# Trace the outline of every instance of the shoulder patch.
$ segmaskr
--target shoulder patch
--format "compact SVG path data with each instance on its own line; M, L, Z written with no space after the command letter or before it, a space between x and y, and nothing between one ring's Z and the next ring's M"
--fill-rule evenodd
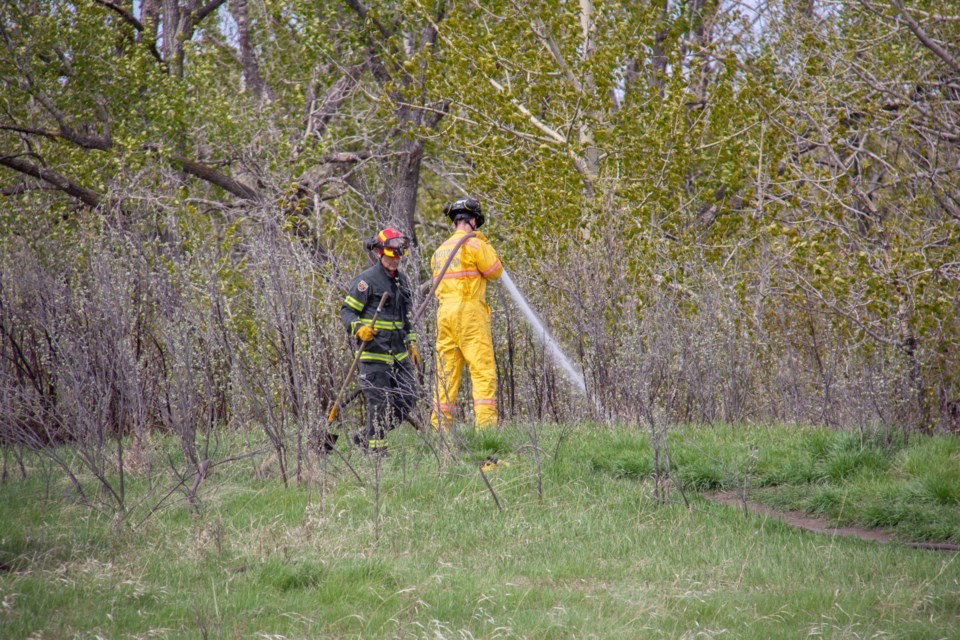
M357 288L359 292L366 292L369 286L364 280L360 280L360 281L357 286Z

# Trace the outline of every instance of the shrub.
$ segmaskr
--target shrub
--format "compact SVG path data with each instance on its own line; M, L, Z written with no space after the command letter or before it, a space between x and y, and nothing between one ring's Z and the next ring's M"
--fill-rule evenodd
M322 576L322 568L309 563L298 563L284 562L276 558L269 560L260 570L260 581L264 584L283 592L311 588L319 584Z
M916 493L921 500L943 505L960 504L960 467L934 469L934 470L920 478L916 485Z

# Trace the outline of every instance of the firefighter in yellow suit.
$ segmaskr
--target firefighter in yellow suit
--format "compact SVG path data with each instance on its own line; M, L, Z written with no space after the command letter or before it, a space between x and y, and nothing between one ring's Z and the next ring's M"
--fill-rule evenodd
M499 278L503 271L498 255L478 228L486 221L479 202L469 197L445 205L444 212L455 225L455 233L434 252L431 263L434 279L438 275L457 244L467 234L472 232L476 235L461 245L436 289L438 301L437 322L437 380L431 422L434 428L448 429L453 421L453 412L461 382L464 364L470 368L476 429L494 427L497 422L496 393L496 374L490 322L490 310L485 301L487 281Z

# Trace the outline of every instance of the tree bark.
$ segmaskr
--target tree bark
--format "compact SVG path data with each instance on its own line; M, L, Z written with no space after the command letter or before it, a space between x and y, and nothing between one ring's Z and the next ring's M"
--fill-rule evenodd
M44 181L54 186L79 200L91 208L99 207L102 198L100 194L77 184L56 172L45 167L36 165L20 156L1 155L0 164L19 172Z
M261 100L272 98L269 90L262 78L255 50L251 41L247 4L247 0L231 0L229 7L232 15L237 24L238 40L240 51L240 58L243 71L245 87L249 93Z
M410 237L414 245L418 243L415 227L415 214L420 172L423 156L423 144L419 139L414 138L403 143L401 154L397 163L394 189L391 199L390 214L391 218L400 221L405 231Z
M178 155L172 155L171 159L180 164L184 171L189 174L211 183L244 200L259 201L261 197L255 190L208 166L188 159Z

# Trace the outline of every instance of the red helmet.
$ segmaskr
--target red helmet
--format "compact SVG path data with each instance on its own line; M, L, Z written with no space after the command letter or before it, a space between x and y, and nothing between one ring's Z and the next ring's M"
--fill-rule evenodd
M408 238L401 232L394 228L385 228L379 232L370 246L379 256L396 257L401 257L406 254L409 244Z

